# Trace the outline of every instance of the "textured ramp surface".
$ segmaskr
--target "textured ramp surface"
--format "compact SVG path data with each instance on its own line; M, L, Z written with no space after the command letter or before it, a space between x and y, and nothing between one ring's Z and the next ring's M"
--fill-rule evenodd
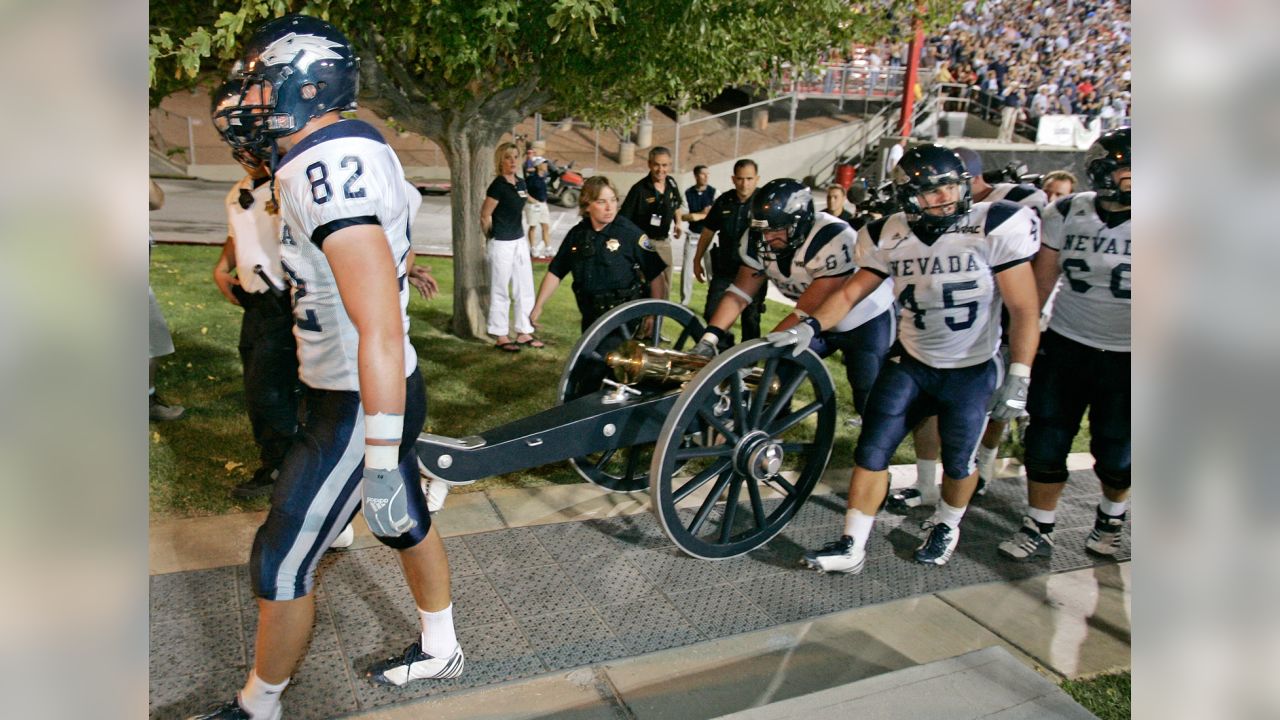
M1058 514L1053 558L1021 565L1001 558L995 547L1017 529L1026 495L1022 479L997 480L967 511L958 548L950 563L942 568L919 565L909 559L926 534L918 528L927 510L903 517L882 513L878 518L865 571L858 576L828 576L798 568L802 553L840 535L845 499L834 495L813 496L785 531L766 546L746 556L712 563L687 557L670 543L653 516L648 514L501 530L446 539L452 570L456 625L468 659L461 678L388 689L362 679L369 663L400 652L418 633L417 614L393 552L382 547L328 554L321 562L316 621L310 650L286 697L290 719L327 718L467 688L515 680L741 633L867 605L981 583L1014 580L1112 562L1086 555L1083 542L1093 524L1097 483L1091 472L1076 472L1067 487ZM233 696L252 662L257 613L244 566L151 576L150 715L154 718L180 718ZM1132 557L1127 528L1117 561Z

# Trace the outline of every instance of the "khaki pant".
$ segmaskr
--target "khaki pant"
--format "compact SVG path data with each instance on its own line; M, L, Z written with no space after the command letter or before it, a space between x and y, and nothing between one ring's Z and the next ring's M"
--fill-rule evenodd
M655 250L666 265L662 275L666 292L666 296L669 297L670 290L673 273L672 269L673 263L673 254L670 238L657 239L649 238Z

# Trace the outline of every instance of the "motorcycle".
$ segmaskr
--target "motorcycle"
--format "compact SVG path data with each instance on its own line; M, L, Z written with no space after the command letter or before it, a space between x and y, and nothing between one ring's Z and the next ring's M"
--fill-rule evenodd
M548 200L566 208L576 208L584 182L582 175L572 170L574 162L570 161L567 165L559 166L552 160L548 160L548 176L547 180Z

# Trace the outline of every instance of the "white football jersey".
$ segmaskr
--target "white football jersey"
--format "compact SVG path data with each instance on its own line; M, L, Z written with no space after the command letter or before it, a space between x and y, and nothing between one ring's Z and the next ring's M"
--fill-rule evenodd
M963 368L982 363L996 356L1000 341L1000 298L994 274L1031 259L1039 248L1039 219L1033 210L1006 201L975 203L969 212L930 244L915 234L901 212L868 224L859 233L856 258L860 266L893 280L899 308L898 338L905 350L915 358L935 368Z
M270 181L264 182L254 189L254 179L247 175L232 187L225 199L228 233L234 241L236 269L240 285L247 293L263 293L270 289L255 269L261 267L262 271L278 289L283 290L288 287L280 264L280 215L267 213L266 207L272 198ZM247 209L242 206L240 198L243 191L249 191L254 202Z
M1047 204L1047 196L1044 191L1028 183L1017 184L1013 183L999 183L992 186L991 192L983 198L983 202L995 202L1001 200L1005 200L1025 206L1034 208L1037 212L1042 212Z
M748 231L742 235L739 250L743 263L754 270L763 271L784 296L796 301L818 278L849 276L858 269L854 258L857 235L847 223L823 211L818 211L806 240L794 252L785 266L774 259L763 263ZM891 306L894 300L891 281L887 280L869 296L857 305L829 331L841 332L851 330L880 315Z
M409 187L397 156L374 128L361 120L343 120L315 131L287 153L276 171L276 182L283 217L281 263L292 284L300 379L311 388L337 390L358 390L358 334L343 305L329 262L322 250L324 240L333 232L353 225L378 224L383 228L398 274L406 377L417 367L416 354L408 339L409 318L406 311L409 294L405 263L409 248Z
M1044 217L1044 246L1059 252L1058 264L1062 272L1061 290L1056 298L1049 328L1068 338L1098 349L1120 352L1131 352L1131 223L1127 213L1113 221L1119 223L1109 228L1095 208L1096 192L1088 191L1062 198L1045 210Z

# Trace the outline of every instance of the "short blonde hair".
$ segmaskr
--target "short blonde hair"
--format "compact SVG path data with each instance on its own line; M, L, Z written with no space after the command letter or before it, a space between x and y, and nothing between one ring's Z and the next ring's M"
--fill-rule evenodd
M513 143L507 142L499 145L495 150L494 157L495 174L501 175L501 167L503 159L508 153L519 159L519 152L517 146Z
M580 215L586 216L588 206L600 197L602 190L606 187L614 191L616 197L618 192L615 187L608 177L603 175L597 175L589 178L585 181L579 197L579 203Z
M1041 180L1041 187L1051 182L1055 182L1065 180L1070 182L1073 192L1078 185L1080 183L1074 174L1065 170L1055 170L1044 175Z

